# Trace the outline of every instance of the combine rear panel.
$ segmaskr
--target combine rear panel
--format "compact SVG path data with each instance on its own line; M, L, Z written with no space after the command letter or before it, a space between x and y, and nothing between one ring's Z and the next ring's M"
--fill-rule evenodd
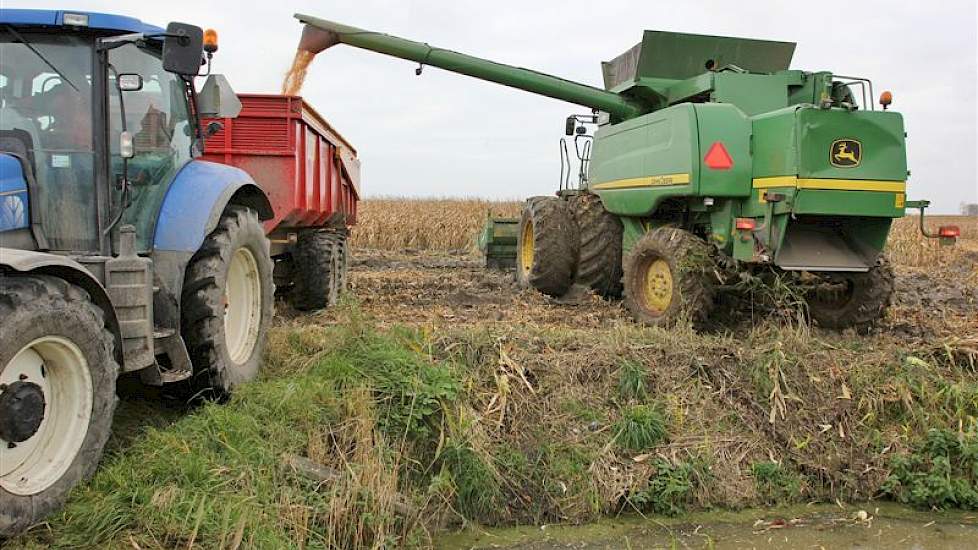
M286 235L294 230L312 227L329 227L340 228L355 224L359 194L359 162L354 148L299 96L240 94L243 110L236 119L220 119L225 128L207 140L204 159L238 167L249 173L268 195L274 209L274 217L266 222L266 229L273 237Z

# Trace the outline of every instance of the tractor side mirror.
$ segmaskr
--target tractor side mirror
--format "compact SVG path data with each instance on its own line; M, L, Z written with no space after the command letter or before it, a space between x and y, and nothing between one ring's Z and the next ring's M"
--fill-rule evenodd
M197 107L199 115L206 118L236 118L241 110L242 104L226 78L219 74L212 74L207 77L197 97Z
M576 123L576 119L573 115L566 118L565 129L565 136L573 136L575 132Z
M185 76L193 76L198 74L202 62L203 42L203 30L199 27L184 23L172 22L167 25L164 41L162 59L164 70L173 73Z

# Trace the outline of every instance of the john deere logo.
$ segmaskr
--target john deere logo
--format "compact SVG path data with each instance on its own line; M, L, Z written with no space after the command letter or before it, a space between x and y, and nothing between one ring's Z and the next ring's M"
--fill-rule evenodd
M861 143L855 140L845 139L833 141L830 152L830 161L832 165L845 168L855 167L859 165L861 160Z

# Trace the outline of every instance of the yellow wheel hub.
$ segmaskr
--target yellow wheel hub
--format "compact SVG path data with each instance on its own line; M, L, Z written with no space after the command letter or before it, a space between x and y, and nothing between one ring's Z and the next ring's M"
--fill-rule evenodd
M672 303L673 289L673 279L668 262L662 259L655 259L647 265L645 272L643 293L643 303L646 308L656 313L664 313Z
M522 230L522 236L520 250L520 268L524 274L529 274L532 269L534 256L534 248L533 223L526 223Z

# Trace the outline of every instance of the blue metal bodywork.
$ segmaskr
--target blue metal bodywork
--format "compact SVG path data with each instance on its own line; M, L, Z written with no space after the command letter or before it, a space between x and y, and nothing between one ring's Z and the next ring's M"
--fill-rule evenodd
M25 228L29 226L28 186L20 161L11 155L0 154L0 232Z
M64 26L63 18L65 13L87 15L89 22L88 27L70 27L73 28L84 28L113 31L150 34L164 32L162 28L144 23L138 19L117 15L94 12L67 10L16 9L0 8L0 24L8 24L18 26Z
M204 238L215 228L222 212L233 195L244 187L258 187L248 173L235 167L201 160L195 160L188 163L177 173L166 194L158 218L154 240L154 250L195 252L203 242Z

